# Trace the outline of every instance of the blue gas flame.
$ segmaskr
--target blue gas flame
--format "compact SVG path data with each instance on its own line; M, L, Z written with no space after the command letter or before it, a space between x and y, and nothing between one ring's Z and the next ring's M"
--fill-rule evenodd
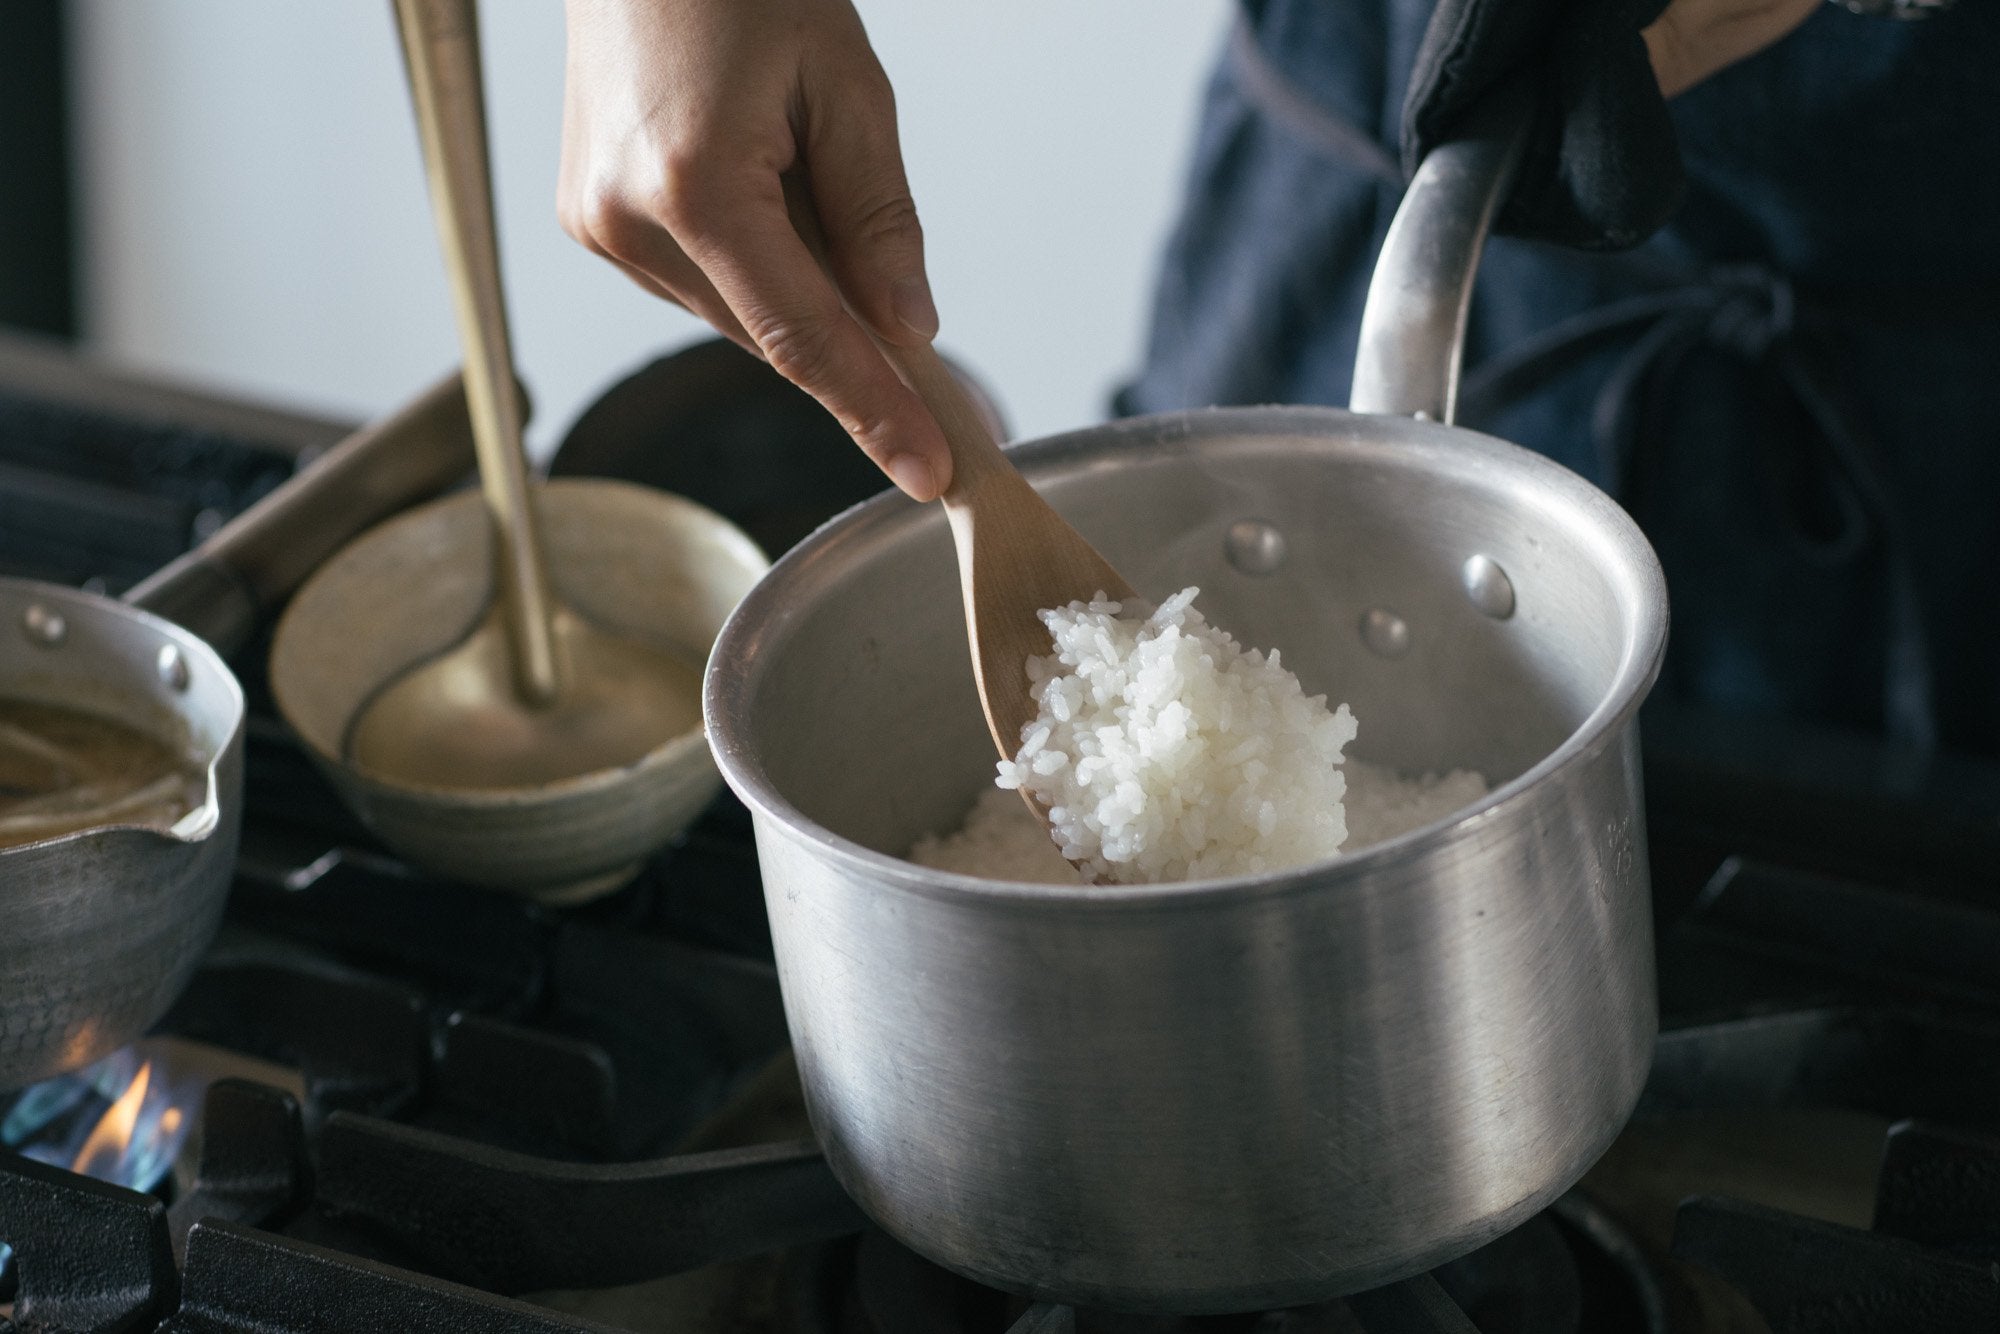
M0 1145L41 1162L140 1191L150 1190L168 1174L192 1127L191 1109L203 1093L200 1082L174 1078L156 1045L148 1043L117 1052L84 1069L33 1085L16 1096L0 1121ZM4 1274L13 1252L0 1241L0 1274Z

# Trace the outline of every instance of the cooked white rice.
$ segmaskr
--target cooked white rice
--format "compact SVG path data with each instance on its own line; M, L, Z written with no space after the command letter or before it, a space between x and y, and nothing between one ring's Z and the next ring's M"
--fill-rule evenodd
M911 848L907 859L922 865L984 878L1071 885L1084 883L1080 871L1061 856L1052 840L1017 794L991 787L980 794L960 829L945 835L926 835ZM1344 765L1348 781L1345 804L1349 836L1343 852L1355 852L1452 814L1490 790L1483 776L1467 769L1444 774L1408 778L1386 768L1348 757Z
M1483 773L1459 768L1441 774L1403 775L1391 769L1351 758L1347 762L1349 785L1345 801L1350 838L1343 851L1352 852L1380 843L1453 814L1489 793L1490 785Z
M1242 649L1228 634L1209 626L1192 604L1198 590L1188 587L1147 615L1103 598L1040 612L1056 652L1026 663L1038 717L1025 727L1014 759L998 762L998 787L1025 789L1045 811L1061 854L1097 881L1130 883L1250 874L1330 858L1346 840L1342 749L1355 735L1355 722L1346 705L1330 711L1323 696L1308 697L1277 655Z
M1329 710L1324 696L1308 697L1274 650L1267 657L1210 626L1192 604L1198 590L1189 587L1149 614L1104 598L1041 612L1056 651L1027 664L1038 712L1013 760L998 763L997 790L983 794L959 832L921 839L908 856L918 863L987 877L1058 883L1089 881L1132 883L1254 874L1319 861L1423 825L1485 794L1486 780L1468 771L1412 779L1343 759L1357 725L1346 704ZM1012 789L1024 790L1050 815L1044 831Z
M923 835L910 849L906 859L917 864L984 878L1047 884L1083 884L1083 879L1076 867L1064 859L1042 824L1033 816L1018 793L987 787L980 793L962 825L951 833Z

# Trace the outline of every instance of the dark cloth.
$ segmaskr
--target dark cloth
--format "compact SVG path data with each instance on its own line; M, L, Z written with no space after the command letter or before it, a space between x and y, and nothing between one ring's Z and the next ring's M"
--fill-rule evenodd
M1667 220L1680 196L1684 178L1671 122L1639 33L1664 6L1661 0L1438 0L1416 54L1402 117L1401 142L1407 172L1504 83L1525 82L1533 91L1534 123L1515 185L1498 221L1499 231L1585 248L1618 250L1644 241Z
M1666 225L1646 243L1609 255L1502 236L1489 244L1472 307L1463 423L1542 451L1608 489L1636 515L1661 555L1674 606L1664 695L1875 729L1969 754L2000 754L2000 337L2000 250L1989 238L2000 209L2000 131L1991 115L1990 72L2000 54L2000 10L1968 3L1920 23L1892 24L1826 5L1789 38L1679 97L1669 107L1687 187ZM1401 191L1402 113L1432 11L1430 0L1269 0L1244 4L1244 23L1209 90L1186 206L1163 265L1145 367L1117 403L1127 413L1218 403L1345 403L1366 279Z

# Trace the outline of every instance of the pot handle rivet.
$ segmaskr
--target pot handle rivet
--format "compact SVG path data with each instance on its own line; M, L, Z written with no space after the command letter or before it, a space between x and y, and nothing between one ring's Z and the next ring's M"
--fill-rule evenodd
M1379 657L1396 659L1406 653L1410 646L1410 631L1407 623L1403 618L1384 608L1377 607L1364 612L1360 624L1360 635L1365 646Z
M61 645L66 638L68 629L66 620L61 613L40 603L33 603L25 609L22 619L22 628L29 641L43 647L52 648Z
M1274 526L1262 520L1246 519L1231 524L1225 534L1225 555L1231 565L1244 574L1263 577L1275 572L1283 563L1286 553L1286 542L1282 533Z
M1475 608L1493 619L1504 620L1514 613L1516 601L1514 588L1506 572L1489 557L1483 554L1475 554L1467 559L1462 568L1462 583L1467 596Z
M160 647L156 660L156 667L159 679L169 688L177 693L186 691L191 681L190 670L185 656L176 645L167 644Z

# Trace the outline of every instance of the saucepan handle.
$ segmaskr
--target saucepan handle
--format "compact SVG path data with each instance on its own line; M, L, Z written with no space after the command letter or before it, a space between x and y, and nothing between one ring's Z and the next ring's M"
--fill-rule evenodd
M193 549L132 588L124 600L181 624L227 655L247 640L260 614L278 605L323 561L359 533L413 503L443 491L469 474L473 463L472 439L460 377L454 372L391 417L356 431Z
M1364 307L1350 398L1352 411L1422 417L1448 424L1454 420L1468 310L1481 251L1491 223L1515 176L1530 126L1532 102L1529 88L1517 84L1488 99L1469 120L1464 135L1431 151L1419 166L1385 236Z

